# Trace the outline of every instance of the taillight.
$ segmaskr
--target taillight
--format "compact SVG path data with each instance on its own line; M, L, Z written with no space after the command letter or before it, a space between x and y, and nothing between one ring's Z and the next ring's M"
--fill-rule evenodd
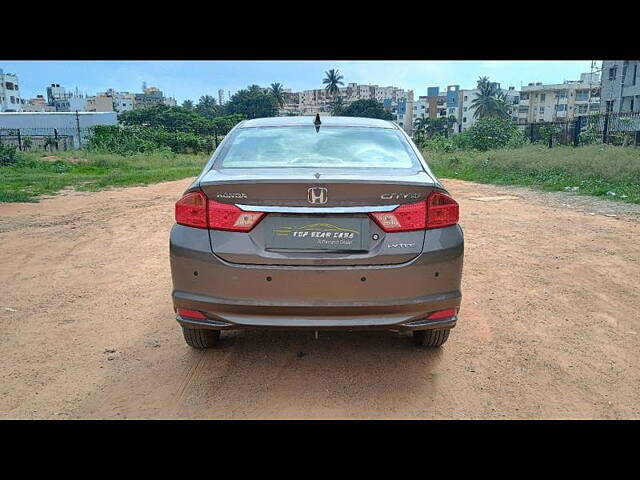
M426 228L431 229L440 228L457 224L459 219L459 208L458 203L446 194L439 192L432 192L426 200L427 206L427 211Z
M422 201L414 203L402 205L390 212L376 212L370 214L379 226L386 232L399 232L425 229L426 225L426 203Z
M207 211L207 197L201 192L192 192L183 196L175 205L175 219L178 224L198 228L208 228Z
M446 318L450 318L456 315L456 309L447 309L445 310L437 311L432 313L428 315L427 319L432 320L434 320Z
M206 317L205 315L198 311L186 309L178 308L177 311L178 315L184 318L188 318L204 320Z
M250 231L261 219L266 214L263 212L246 212L242 210L234 205L221 203L208 199L203 192L192 192L183 196L175 205L175 218L177 223L183 225L198 228L246 232Z
M432 192L425 201L407 204L402 205L390 212L381 212L369 213L380 227L386 232L402 232L407 231L440 228L457 224L459 215L459 207L456 201L444 193L438 192Z
M242 210L234 205L221 203L209 199L208 208L209 228L213 229L222 230L248 232L263 218L265 212L247 212Z

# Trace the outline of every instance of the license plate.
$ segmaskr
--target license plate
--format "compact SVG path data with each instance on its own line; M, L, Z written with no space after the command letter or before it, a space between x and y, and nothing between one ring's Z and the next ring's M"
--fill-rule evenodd
M329 217L282 217L272 216L265 219L266 233L265 231L266 249L323 250L368 250L369 224L369 218Z

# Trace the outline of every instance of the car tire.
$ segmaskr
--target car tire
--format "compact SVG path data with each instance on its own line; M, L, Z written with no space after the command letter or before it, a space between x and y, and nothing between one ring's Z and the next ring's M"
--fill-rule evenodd
M213 347L218 343L220 336L220 330L197 329L182 327L184 338L186 342L190 347L198 349L204 349Z
M431 329L427 330L421 330L413 331L413 336L415 344L420 346L433 347L439 347L443 345L447 340L449 336L450 329Z

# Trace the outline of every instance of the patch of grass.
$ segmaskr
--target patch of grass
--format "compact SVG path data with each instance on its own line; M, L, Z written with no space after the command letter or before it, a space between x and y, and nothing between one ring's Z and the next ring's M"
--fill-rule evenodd
M46 160L48 154L41 152L22 153L15 164L0 167L0 202L37 202L39 196L54 194L67 187L72 187L78 190L94 191L114 186L126 186L141 185L185 178L199 174L208 159L208 155L197 155L175 154L166 152L141 154L129 156L92 153L81 151L68 151L51 154L54 158Z
M454 178L484 183L530 186L550 191L559 191L570 190L583 195L604 196L611 199L640 204L640 148L599 145L584 146L575 148L561 146L550 149L540 145L532 145L516 149L494 150L483 152L472 151L438 152L423 152L425 158L437 176L443 178ZM614 191L615 195L607 194Z

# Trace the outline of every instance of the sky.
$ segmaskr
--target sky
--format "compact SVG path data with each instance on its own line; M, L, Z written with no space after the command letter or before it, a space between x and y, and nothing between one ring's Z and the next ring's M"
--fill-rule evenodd
M251 84L266 86L278 82L296 91L323 87L324 72L332 68L339 69L345 83L374 84L414 90L414 96L426 95L428 86L460 85L460 88L475 88L478 76L488 76L490 80L499 82L504 89L512 85L517 89L531 82L561 83L565 80L578 80L581 73L590 71L591 61L585 61L4 61L0 58L0 67L4 72L17 74L23 98L31 98L39 94L46 95L46 86L53 83L91 95L113 88L117 91L141 92L143 80L150 86L156 86L167 96L174 96L179 104L187 98L196 101L200 96L208 94L217 98L218 89L234 92Z

